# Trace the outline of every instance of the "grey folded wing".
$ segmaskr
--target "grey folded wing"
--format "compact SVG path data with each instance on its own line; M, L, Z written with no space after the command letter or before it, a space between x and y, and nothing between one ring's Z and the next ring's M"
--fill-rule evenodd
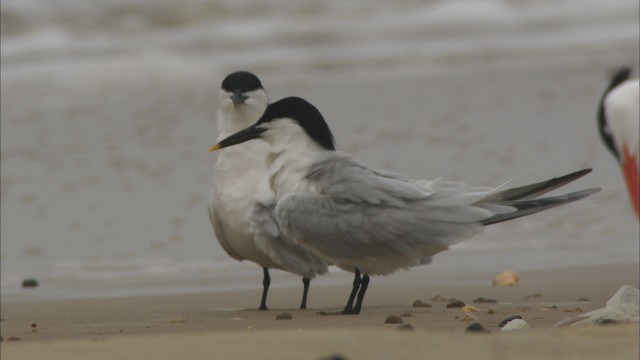
M399 267L410 267L428 262L430 257L456 243L469 238L482 231L483 227L480 221L491 216L493 212L471 204L486 195L486 189L469 191L462 183L438 182L416 182L392 173L373 170L362 165L346 154L337 154L316 164L307 178L317 188L317 193L290 193L279 200L275 212L282 231L288 236L328 258L335 260L338 265L342 262L391 260Z
M309 278L326 273L328 269L328 264L320 257L314 254L300 245L295 243L289 238L282 234L274 216L275 201L267 203L256 202L250 223L250 230L254 235L254 239L258 248L264 252L285 270Z

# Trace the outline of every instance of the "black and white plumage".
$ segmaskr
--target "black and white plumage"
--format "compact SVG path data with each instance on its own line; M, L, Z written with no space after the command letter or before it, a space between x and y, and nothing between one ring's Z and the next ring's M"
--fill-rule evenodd
M291 240L341 268L356 273L353 290L344 311L348 313L359 313L370 275L385 275L395 271L430 262L432 256L459 242L482 232L485 225L520 217L583 198L599 190L590 189L553 197L537 198L543 194L586 174L591 170L585 170L532 185L506 189L506 185L495 188L483 187L470 187L463 183L440 180L413 180L399 174L368 168L350 155L334 150L332 134L318 110L303 99L290 97L271 104L257 123L222 140L211 149L217 150L260 137L273 147L267 158L270 186L277 198L274 216L281 230ZM357 303L352 304L357 294Z
M601 99L598 110L598 129L604 144L613 155L620 165L635 215L640 218L639 148L640 124L640 83L638 78L631 78L631 68L624 67L618 70L611 79L609 84Z
M276 268L294 273L303 277L304 289L301 308L306 308L307 295L310 279L327 271L327 264L315 255L288 240L284 240L273 217L273 209L276 200L267 183L265 158L271 146L263 142L252 142L244 144L219 154L215 166L209 204L209 213L216 237L226 252L237 261L249 260L263 267L263 291L260 309L267 309L266 299L270 281L269 268ZM217 112L219 134L217 139L222 139L254 123L263 113L268 104L268 97L259 79L252 73L242 71L230 74L223 80L219 94L219 108Z

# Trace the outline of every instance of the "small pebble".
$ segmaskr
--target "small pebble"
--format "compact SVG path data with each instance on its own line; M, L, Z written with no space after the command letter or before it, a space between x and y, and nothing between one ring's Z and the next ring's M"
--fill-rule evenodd
M7 341L21 341L23 340L19 337L12 336L8 338Z
M23 280L22 285L23 288L34 288L39 286L39 283L36 279L32 278L28 278Z
M492 308L491 308L487 311L487 315L488 314L492 315L496 313L494 309Z
M344 356L340 354L333 354L327 357L322 358L319 360L346 360L348 359Z
M37 325L36 323L32 323L31 326L32 332L37 332Z
M577 299L578 302L590 302L590 299L582 297L582 298Z
M431 307L431 305L422 301L423 300L415 300L412 305L415 308L427 307Z
M477 322L475 322L471 324L466 328L465 333L488 333L489 331L485 329L483 325Z
M247 328L248 331L253 331L255 330L255 326L253 325L249 325Z
M525 320L516 318L508 322L503 326L501 331L504 332L523 331L528 330L530 329L529 325Z
M397 328L398 331L414 331L414 329L412 325L408 324L401 324L403 325L399 325Z
M467 313L476 312L480 311L480 309L476 307L468 305L463 306L465 307L460 308L461 311Z
M497 303L497 300L489 298L480 297L473 300L473 303Z
M536 293L528 295L523 299L528 300L534 298L541 298L544 296L540 293Z
M291 314L286 312L285 312L277 315L275 319L278 320L291 320L293 318Z
M459 300L456 300L454 299L446 305L446 308L463 308L466 304L463 302Z
M503 320L499 323L499 327L503 327L505 325L509 322L515 319L522 319L522 316L515 314Z
M385 320L385 324L402 324L403 322L403 321L399 316L395 315L389 315Z
M566 308L568 309L564 309L563 311L568 313L571 312L577 312L582 313L583 311L582 309L578 308Z
M411 317L414 315L410 314L412 313L406 312L399 315L401 317Z
M186 323L186 319L180 316L176 315L171 315L165 319L164 323L171 324Z
M433 302L443 302L448 301L447 299L439 295L435 295L431 300Z
M478 320L477 319L477 318L471 315L467 314L465 314L464 317L460 318L460 321L465 322L469 322Z
M510 286L516 286L519 282L519 274L513 271L506 271L499 274L493 279L493 286L503 287Z

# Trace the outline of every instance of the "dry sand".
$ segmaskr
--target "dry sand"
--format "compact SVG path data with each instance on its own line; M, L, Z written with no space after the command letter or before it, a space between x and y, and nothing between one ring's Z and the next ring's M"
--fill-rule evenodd
M460 286L455 283L470 283L485 275L470 275L464 279L452 278L449 286L416 284L415 279L419 272L401 274L408 279L401 285L373 279L363 312L357 316L319 316L316 311L340 309L350 286L319 286L312 288L310 304L313 308L305 310L278 307L299 297L299 289L272 289L269 300L272 311L254 311L260 290L199 294L171 295L102 299L12 302L2 304L2 359L117 359L121 358L248 359L321 359L332 354L341 354L347 359L396 359L429 358L518 359L550 358L577 359L638 359L638 324L596 326L556 330L553 325L561 319L599 308L624 284L638 286L638 264L627 264L529 272L522 272L519 286L504 288L492 287L490 276L484 285ZM470 304L478 297L495 298L499 303L474 304L481 311L471 314L492 333L485 335L464 334L469 323L459 309L446 309L447 301L432 301L436 294L448 299L455 298ZM500 333L499 322L512 314L520 314L531 326L532 330L524 333ZM385 318L392 314L398 315L416 330L409 332L397 331L398 325L385 324ZM414 308L411 303L419 298L432 307ZM292 320L275 320L282 311L291 314ZM9 337L19 337L23 341L7 341Z

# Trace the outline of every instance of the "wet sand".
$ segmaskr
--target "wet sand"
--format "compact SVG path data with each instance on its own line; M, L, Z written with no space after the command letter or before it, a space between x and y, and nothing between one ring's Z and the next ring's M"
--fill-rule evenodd
M492 287L490 277L481 285L455 285L475 281L488 275L468 275L463 278L452 277L447 286L416 282L420 272L399 274L407 279L401 284L393 284L373 278L362 314L355 316L336 316L318 315L319 310L339 310L349 290L349 285L311 287L309 310L301 310L281 305L299 300L300 292L298 288L275 288L269 293L270 311L254 310L260 294L259 286L252 290L191 294L73 300L10 302L2 304L2 357L9 359L45 358L52 359L86 358L89 353L92 359L110 358L319 359L337 353L348 359L420 358L425 356L456 358L471 356L476 359L553 357L571 359L629 359L638 357L638 324L624 324L557 329L552 326L560 320L599 308L623 285L638 286L638 264L626 264L521 272L521 283L514 287ZM501 333L498 325L503 319L518 313L530 324L532 330L522 333ZM449 299L458 299L480 309L467 319L461 309L446 308ZM415 331L400 332L397 324L384 324L387 315L397 315ZM464 334L466 327L476 320L492 333L485 335ZM496 299L498 303L472 303L479 297ZM412 307L413 301L420 299L431 307ZM284 311L293 317L289 320L275 320ZM18 337L23 341L6 341L11 337ZM436 295L447 300L435 301Z

